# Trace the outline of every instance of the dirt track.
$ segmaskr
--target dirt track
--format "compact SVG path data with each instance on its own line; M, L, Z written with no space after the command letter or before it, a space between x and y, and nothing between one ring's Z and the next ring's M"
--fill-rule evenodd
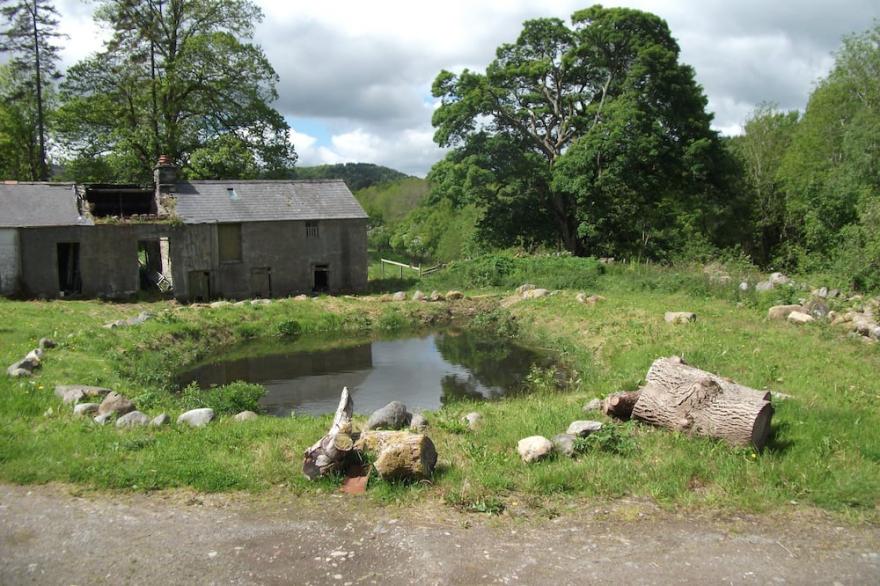
M701 584L880 584L880 527L844 527L820 513L799 513L766 519L696 515L684 517L661 512L649 505L622 501L610 507L565 510L553 520L534 516L515 518L456 513L443 505L428 503L411 508L379 507L356 497L294 498L281 497L201 496L178 492L153 495L103 495L73 496L69 487L0 487L0 584L411 584L586 584L590 583Z

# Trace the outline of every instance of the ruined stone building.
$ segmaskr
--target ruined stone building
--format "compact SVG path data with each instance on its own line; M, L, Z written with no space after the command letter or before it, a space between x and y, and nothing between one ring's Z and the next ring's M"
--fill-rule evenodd
M140 291L160 289L183 301L276 297L315 292L355 292L365 289L367 278L367 215L341 180L307 181L176 181L176 169L163 158L155 170L155 187L147 189L137 185L48 183L0 183L0 294L52 298L78 296L86 297L129 298Z

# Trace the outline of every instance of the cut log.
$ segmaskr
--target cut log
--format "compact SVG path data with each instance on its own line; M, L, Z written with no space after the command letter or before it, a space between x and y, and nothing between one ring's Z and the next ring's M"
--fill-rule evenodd
M654 362L646 378L647 383L642 389L632 412L633 418L655 425L688 433L720 438L735 446L753 445L758 451L764 448L769 436L773 411L768 392L752 389L685 364L681 358L662 358Z
M347 387L342 390L339 406L336 411L333 422L327 434L305 451L305 457L303 463L303 473L311 480L327 474L339 468L351 451L353 442L350 435L352 431L351 420L353 409L353 404Z
M640 396L641 391L637 390L636 391L618 392L606 397L602 403L602 411L608 416L623 420L628 420L631 418L633 409Z
M422 480L431 478L437 459L436 447L427 435L405 431L372 431L361 434L354 446L355 451L366 455L374 462L374 466L380 477L387 480Z

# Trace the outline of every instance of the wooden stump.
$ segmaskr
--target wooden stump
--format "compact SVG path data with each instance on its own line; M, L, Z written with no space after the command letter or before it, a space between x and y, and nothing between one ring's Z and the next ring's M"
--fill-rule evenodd
M371 431L362 433L353 447L356 451L374 458L374 466L381 478L388 480L422 480L431 478L437 459L437 454L435 446L428 436L406 431Z
M602 404L602 410L606 415L623 420L628 420L631 418L633 409L640 396L641 391L632 391L615 393L606 397Z
M675 357L660 359L654 362L647 376L647 383L642 389L632 412L633 418L655 425L685 432L719 438L737 446L751 445L760 451L765 445L770 433L773 410L769 392L754 390L685 364L682 359Z
M305 451L303 465L303 473L311 480L327 474L339 468L349 455L353 447L353 441L350 435L352 430L351 420L353 409L353 404L347 387L342 390L339 406L336 411L333 422L327 434Z

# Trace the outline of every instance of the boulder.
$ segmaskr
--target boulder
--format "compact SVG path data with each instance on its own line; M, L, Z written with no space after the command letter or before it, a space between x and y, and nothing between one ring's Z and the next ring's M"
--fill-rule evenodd
M425 417L421 413L417 413L412 415L411 421L409 426L411 431L418 432L423 432L428 428L428 423Z
M542 436L530 436L519 441L517 447L517 451L524 462L529 463L541 460L549 456L553 453L554 445L550 440Z
M185 424L191 427L201 427L207 425L214 417L214 410L210 408L198 408L186 412L180 415L177 420L177 425Z
M101 403L98 411L99 415L112 414L119 416L135 410L135 405L129 399L114 391L110 391Z
M578 437L576 435L565 433L567 434L559 434L553 437L552 440L553 446L555 451L568 457L575 457L575 441Z
M232 305L232 303L228 301L224 301L222 300L220 301L216 301L209 304L209 307L213 309L218 309L228 307Z
M515 290L517 295L518 295L522 296L525 292L536 289L536 285L526 283L520 286Z
M7 373L9 377L16 378L28 377L32 376L32 370L19 366L20 362L10 365L7 369Z
M461 419L467 424L468 429L472 430L476 430L479 426L482 419L482 415L477 412L471 412L467 414Z
M771 307L768 311L768 319L773 320L782 320L787 319L790 314L795 311L802 312L806 310L800 305L780 305Z
M112 412L110 413L100 414L94 417L93 420L96 424L101 425L105 424L113 418L114 414Z
M392 300L396 302L405 301L406 299L406 293L402 291L398 291L392 295Z
M763 281L755 284L755 290L758 292L766 292L774 289L774 284L769 281Z
M73 412L75 416L90 416L94 417L98 413L99 403L79 403L74 406Z
M578 420L572 422L565 433L579 437L585 437L600 430L603 425L601 422L589 420Z
M410 423L412 419L412 415L407 410L406 406L402 403L398 401L394 401L381 408L373 412L369 418L366 426L366 430L381 429L399 430L406 428Z
M429 301L433 302L437 302L444 301L445 297L440 293L438 291L434 290L430 295L428 299Z
M696 321L697 315L691 312L665 312L664 318L667 323L674 324L684 324Z
M130 318L126 321L126 325L132 326L139 325L147 321L153 317L153 314L146 312L142 312L134 317Z
M150 422L150 426L156 427L160 427L166 425L170 423L170 418L165 412L153 418Z
M823 319L829 316L830 309L827 303L821 298L811 299L805 306L806 313L808 313L817 319Z
M778 272L773 272L769 277L769 282L773 284L774 286L779 285L786 285L791 283L791 279L782 273Z
M816 291L816 296L824 299L829 297L829 290L828 288L823 286Z
M739 284L739 290L743 292L745 292L749 291L750 287L749 283L745 281L744 281Z
M828 298L833 299L837 298L841 296L841 293L839 289L833 289L828 292Z
M44 350L53 348L57 347L57 343L53 340L49 338L44 337L39 340L39 347Z
M55 395L61 399L65 403L75 403L83 398L88 398L103 397L112 392L111 389L101 387L85 385L57 385L54 391Z
M536 288L534 289L530 289L525 291L521 294L523 299L536 299L544 297L549 295L550 291L546 289L540 288Z
M41 364L42 358L44 354L43 350L40 348L35 348L29 352L25 357L25 360L28 360L38 366Z
M270 299L254 299L250 301L250 305L253 306L263 306L272 304L272 300Z
M576 295L576 301L579 303L584 304L586 301L586 294L582 292Z
M118 417L115 424L117 428L147 426L150 422L150 418L145 414L139 411L132 411L124 415Z
M590 401L584 406L583 410L586 412L594 412L602 410L603 403L601 399L595 398Z
M464 298L464 294L460 291L456 290L449 290L446 295L446 301L453 301L460 300Z
M792 323L799 324L804 324L812 322L816 320L811 315L798 311L793 311L788 315L787 320Z
M305 294L301 294L294 297L293 298L294 301L306 301L310 298Z
M233 420L237 422L245 422L255 420L259 418L258 414L252 411L247 410L239 413L234 416Z
M418 290L413 293L412 300L415 301L423 301L427 300L425 295L422 291Z

